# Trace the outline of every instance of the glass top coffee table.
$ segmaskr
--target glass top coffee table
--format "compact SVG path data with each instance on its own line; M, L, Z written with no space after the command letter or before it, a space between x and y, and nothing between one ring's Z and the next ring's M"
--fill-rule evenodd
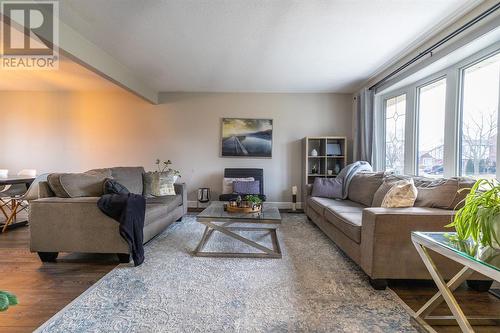
M197 216L197 222L205 225L205 229L201 239L198 245L193 252L193 256L208 257L227 257L250 258L282 258L282 256L277 235L277 225L281 224L281 216L277 208L264 206L261 212L257 213L235 213L224 211L223 203L213 203ZM211 252L203 250L206 245L209 241L215 230L235 239L259 251L258 253L250 252ZM267 233L271 238L272 248L267 247L237 233L237 231ZM246 226L237 226L242 224Z
M467 318L464 314L452 293L457 288L475 272L478 272L496 281L500 281L500 250L489 247L482 247L477 245L471 241L460 241L452 239L455 233L431 232L412 232L411 238L419 254L437 286L439 290L423 307L416 312L413 318L421 327L431 332L436 332L427 324L437 324L442 323L453 324L457 322L463 332L473 332L471 324L484 325L498 325L500 322L500 318L489 318L483 317ZM436 265L430 256L428 250L436 252L464 266L450 281L445 282ZM451 311L454 316L430 316L431 312L437 308L445 300Z

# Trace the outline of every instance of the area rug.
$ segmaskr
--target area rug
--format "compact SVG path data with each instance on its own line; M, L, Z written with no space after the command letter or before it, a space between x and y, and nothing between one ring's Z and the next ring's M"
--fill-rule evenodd
M135 268L128 265L120 265L39 328L37 332L292 332L415 332L406 309L391 290L377 291L371 287L362 271L351 261L315 226L303 214L284 214L282 224L279 228L279 239L284 259L204 258L191 256L190 252L195 248L204 230L191 214L173 225L147 245L145 249L146 259L142 266ZM212 249L242 249L245 245L217 232L210 241ZM264 235L256 235L260 242L270 242Z

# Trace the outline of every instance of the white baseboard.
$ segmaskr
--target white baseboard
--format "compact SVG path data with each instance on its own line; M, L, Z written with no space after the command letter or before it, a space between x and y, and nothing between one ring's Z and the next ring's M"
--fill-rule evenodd
M265 204L266 206L275 207L279 209L291 209L292 207L292 202L270 202L266 201ZM197 201L188 201L188 208L203 208L207 207L209 203L203 203L205 204L200 203ZM298 202L296 206L297 210L302 208L302 203ZM217 201L210 201L213 202L219 202Z

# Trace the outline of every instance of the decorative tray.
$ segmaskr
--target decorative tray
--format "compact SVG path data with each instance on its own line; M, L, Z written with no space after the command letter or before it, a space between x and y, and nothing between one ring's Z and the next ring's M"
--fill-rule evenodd
M253 213L260 212L262 208L262 205L260 205L252 207L240 207L227 205L226 209L227 209L228 212L239 213Z

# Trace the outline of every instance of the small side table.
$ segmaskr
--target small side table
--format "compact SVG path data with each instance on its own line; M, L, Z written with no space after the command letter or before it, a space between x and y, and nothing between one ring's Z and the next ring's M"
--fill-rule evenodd
M435 332L429 324L442 322L444 321L449 325L458 324L463 332L474 332L471 323L479 325L500 325L500 317L492 318L483 317L467 318L454 297L452 292L457 288L475 272L478 272L496 281L500 281L500 263L498 259L500 255L500 251L489 247L477 250L476 253L467 253L467 246L459 246L465 244L450 240L443 232L411 232L411 238L426 267L431 275L439 290L427 303L412 316L413 320L423 328L430 332ZM429 249L442 255L464 266L451 280L446 283L443 278L428 252ZM440 305L445 300L453 315L451 316L430 316L430 313ZM447 233L451 235L454 233Z

